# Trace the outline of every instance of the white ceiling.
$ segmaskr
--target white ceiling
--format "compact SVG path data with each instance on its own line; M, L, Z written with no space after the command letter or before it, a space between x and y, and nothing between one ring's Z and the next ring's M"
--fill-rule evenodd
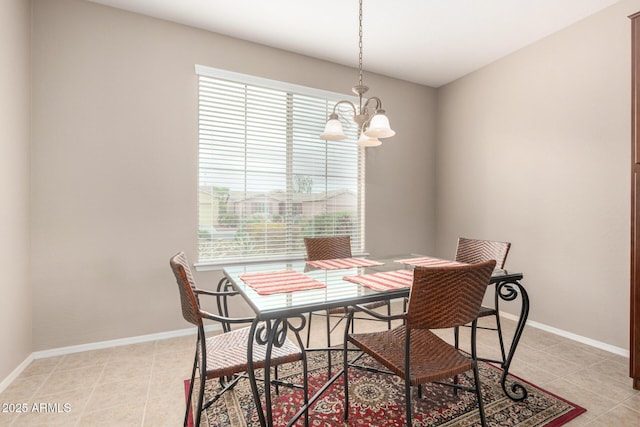
M363 45L363 69L369 71L435 87L439 87L586 17L619 1L612 0L364 0ZM354 67L358 65L358 0L88 0L98 3L175 22Z

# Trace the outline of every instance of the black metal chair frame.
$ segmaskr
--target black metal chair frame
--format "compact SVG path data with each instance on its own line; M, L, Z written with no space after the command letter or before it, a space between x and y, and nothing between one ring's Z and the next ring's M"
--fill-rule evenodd
M497 288L494 294L494 302L493 307L482 306L478 318L494 316L496 327L484 326L477 326L477 329L495 331L498 335L500 350L501 360L492 359L490 358L478 357L478 360L495 363L497 363L504 367L507 359L500 317L499 304L500 296ZM456 261L465 262L469 261L465 259L460 259L460 244L466 241L473 245L474 242L478 242L478 244L493 244L502 246L504 249L503 257L499 259L496 257L489 257L485 255L476 256L473 262L485 261L493 258L497 263L496 267L502 269L506 261L511 245L509 242L502 242L460 237L458 240L458 244L456 256ZM455 348L459 348L459 326L454 329L454 342ZM464 327L472 327L469 325L461 325Z
M466 387L458 384L458 375L453 377L453 383L449 383L438 381L434 383L452 388L456 396L458 390L475 393L478 403L482 427L486 427L486 419L482 397L478 366L478 361L480 360L477 356L476 346L477 324L477 319L471 323L472 334L471 339L471 360L474 379L474 387ZM347 371L349 367L365 371L382 373L392 375L397 375L389 370L373 368L369 366L359 365L357 361L367 353L362 352L351 361L349 363L347 352L350 351L346 348L347 343L345 338L344 361L344 379L345 388L344 393L345 399L344 412L344 419L347 423L349 405ZM412 415L411 402L411 385L409 380L405 378L405 389L406 403L405 414L408 426L411 426ZM384 316L360 306L356 306L356 308L382 321L387 320L405 320L405 313L389 316ZM409 372L410 336L410 330L407 328L405 336L405 371ZM418 396L422 398L422 383L418 387ZM348 322L352 319L349 317Z
M344 421L348 422L349 410L348 371L350 367L366 371L397 375L397 374L387 369L380 369L368 366L364 366L357 363L360 358L367 353L363 352L351 361L348 360L349 328L355 312L359 311L383 321L401 320L403 325L406 325L407 312L389 316L385 316L360 305L357 305L349 310L347 318L347 324L344 335L343 357L344 393ZM453 383L434 381L435 383L453 388L455 395L460 390L476 393L480 416L481 426L486 427L486 420L479 376L476 340L477 336L477 316L471 323L471 349L470 360L474 378L474 387L466 387L459 384L457 375L453 376ZM411 389L411 376L407 373L411 372L410 360L411 342L411 328L405 328L404 343L404 366L406 409L406 422L408 426L412 426ZM422 384L417 384L420 398L422 395Z
M190 381L183 425L187 426L191 410L196 371L199 371L200 382L197 405L194 412L194 426L199 427L202 413L218 400L227 391L233 389L240 380L249 376L245 373L239 372L232 375L218 378L221 388L209 401L204 402L205 384L207 380L207 339L204 329L204 322L200 321L197 327L197 335L196 348ZM231 326L237 324L253 324L254 317L234 318L229 316L228 297L239 295L238 291L230 290L233 285L224 277L218 283L216 291L212 291L191 287L197 303L200 318L215 321L221 325L223 334L231 332ZM303 369L303 385L283 381L278 379L278 365L274 365L274 379L269 382L275 387L276 393L279 393L279 385L303 390L305 406L308 406L308 381L306 356L302 342L296 332L297 344L300 349L300 357ZM216 303L219 315L213 314L200 309L199 295L216 296ZM308 425L308 410L304 410L305 426ZM182 280L189 278L187 272ZM178 268L185 270L178 263ZM263 378L255 378L263 382Z
M498 293L496 290L494 298L494 308L482 307L479 318L493 316L495 319L496 327L484 326L477 326L476 329L495 331L498 337L500 349L501 360L493 359L492 358L478 357L478 360L500 364L502 366L504 366L506 362L506 353L502 329L500 321L499 308L499 302L500 298ZM459 326L454 329L454 342L455 348L459 348ZM470 325L462 325L462 327L470 328Z

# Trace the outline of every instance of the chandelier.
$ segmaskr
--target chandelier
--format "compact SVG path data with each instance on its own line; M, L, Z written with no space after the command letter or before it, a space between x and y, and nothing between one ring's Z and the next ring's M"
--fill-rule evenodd
M359 83L351 89L358 96L359 102L358 109L351 101L345 100L338 101L334 106L332 114L330 115L323 132L320 137L325 140L339 141L346 139L337 111L339 105L348 105L353 112L353 120L358 126L359 132L358 145L365 147L379 146L382 142L377 138L387 138L396 134L390 127L389 121L382 106L382 101L376 96L368 98L363 102L363 96L369 89L362 81L363 72L362 67L362 34L363 36L362 23L363 18L362 7L363 1L359 0Z

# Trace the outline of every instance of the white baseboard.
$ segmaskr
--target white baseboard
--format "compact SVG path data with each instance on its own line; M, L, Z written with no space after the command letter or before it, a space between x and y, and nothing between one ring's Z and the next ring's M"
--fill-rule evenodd
M595 340L569 332L534 321L527 320L526 325L552 333L578 342L628 358L630 355L629 350L615 346ZM518 317L512 314L500 311L500 316L511 320L518 321Z
M63 347L48 350L33 352L33 358L37 359L63 355L86 351L122 346L152 341L161 340L196 334L197 330L193 328L187 328L178 330L125 338L85 344L73 346ZM209 325L205 327L205 331L216 331L221 328L217 325Z
M64 355L81 352L133 344L167 339L191 335L195 335L197 330L193 328L187 328L178 330L125 338L71 346L56 348L48 350L33 352L0 383L0 394L24 371L33 360ZM205 327L205 331L216 331L220 329L219 325L209 325Z
M26 368L33 360L34 358L32 353L5 378L0 384L0 393L2 393Z

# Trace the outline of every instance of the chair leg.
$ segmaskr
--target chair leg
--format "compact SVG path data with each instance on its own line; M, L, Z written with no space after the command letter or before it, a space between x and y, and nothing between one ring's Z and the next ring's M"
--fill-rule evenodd
M309 348L310 340L311 328L311 324L313 316L313 312L309 312L308 320L307 333L306 347Z
M499 340L500 347L501 351L502 361L502 365L503 367L506 362L506 356L504 342L502 333L500 320L498 311L497 310L495 315L496 323L496 328Z
M349 414L349 390L348 373L349 363L348 354L349 332L350 323L352 323L353 319L353 312L347 312L346 320L347 324L345 326L343 338L343 376L344 398L344 421L347 422Z
M309 426L309 396L308 377L309 379L308 368L307 357L303 350L302 360L303 378L303 397L304 405L306 409L304 415L305 419L304 426Z
M479 377L478 363L475 359L473 362L473 368L475 387L476 395L480 414L481 424L484 427L486 426L486 419L484 410L484 406L482 398L480 378Z
M454 328L454 347L457 349L459 349L459 327L457 326L455 327Z
M326 313L326 322L327 344L327 361L328 375L327 379L331 377L332 365L331 352L330 347L331 349L331 319L329 310L327 310Z
M477 318L473 320L471 327L471 358L474 377L476 395L477 397L480 414L481 423L482 427L486 427L486 420L484 411L484 407L482 398L480 378L478 366L477 351L477 324L478 320Z
M201 418L202 408L204 400L204 393L206 377L206 374L202 368L200 371L200 386L198 400L194 421L194 427L199 427Z
M459 383L459 379L458 375L455 375L453 378L453 383L454 385L458 385ZM458 389L457 387L453 387L453 395L456 396L458 395Z
M498 335L501 352L502 360L502 366L504 367L506 360L506 356L504 343L501 326L500 317L499 315L500 311L500 299L499 292L495 292L494 297L494 306L495 312L496 328Z
M195 374L197 367L197 351L194 357L194 360L188 394L187 398L185 415L183 425L185 427L187 427L189 415L191 408L192 394L194 386Z
M198 329L198 344L200 347L200 359L195 359L197 360L199 368L200 386L197 406L194 421L194 427L199 427L203 408L206 377L207 368L206 363L206 340L203 327L201 325ZM199 352L196 352L196 358L197 358Z
M405 378L405 388L406 410L406 425L409 427L413 426L412 425L412 418L411 407L412 403L411 392L411 387L410 380L407 375L407 378Z
M454 346L458 351L459 349L459 327L457 326L455 327L454 328ZM456 374L453 379L453 382L456 386L458 383L458 377ZM455 386L453 389L453 395L457 397L458 391L458 390Z
M349 414L349 398L348 375L348 368L349 366L347 350L347 343L346 339L344 343L343 356L343 374L344 396L344 421L347 422ZM347 333L347 330L344 332Z

